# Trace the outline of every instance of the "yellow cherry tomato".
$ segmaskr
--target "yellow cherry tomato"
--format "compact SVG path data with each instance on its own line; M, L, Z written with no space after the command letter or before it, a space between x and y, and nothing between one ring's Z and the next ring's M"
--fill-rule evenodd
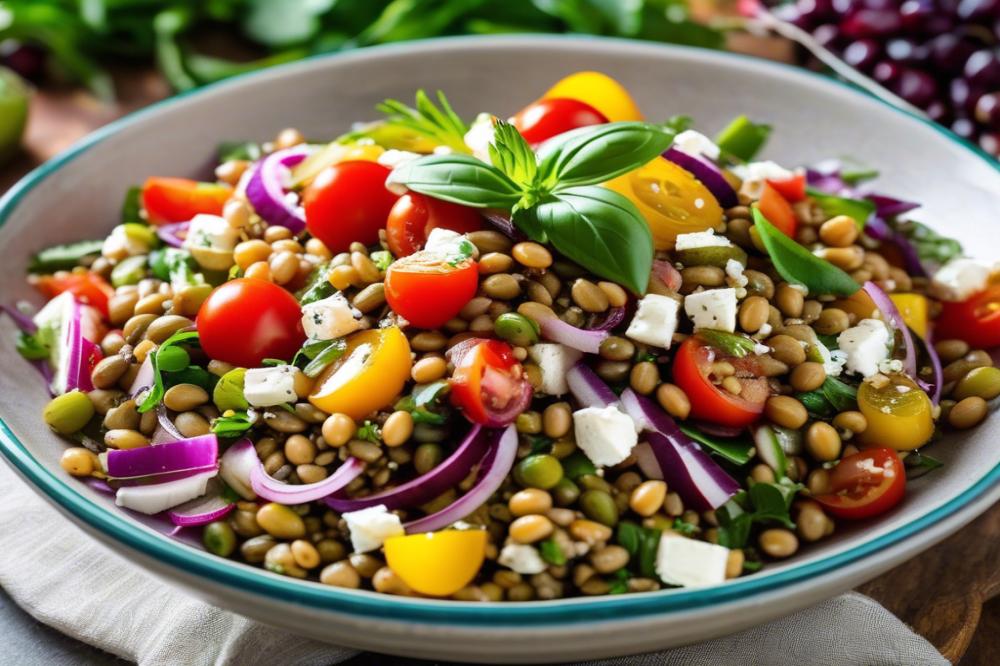
M375 144L341 143L334 141L312 154L293 168L291 181L292 187L299 187L304 186L313 180L316 176L327 167L347 161L376 161L386 151L383 147Z
M453 594L470 583L479 571L484 561L488 534L483 530L446 530L389 538L384 542L384 551L387 565L411 588L418 593L433 596L445 596Z
M308 400L316 407L329 413L342 413L359 420L375 411L390 405L400 392L410 375L411 363L410 347L406 337L397 326L382 329L361 331L353 334L347 338L347 345L344 355L318 376Z
M929 318L928 298L920 294L908 293L896 293L889 295L900 313L905 323L922 338L926 338Z
M643 120L643 115L629 93L618 81L603 73L591 71L583 71L569 75L558 82L543 95L542 99L563 98L574 99L588 104L605 116L610 122Z
M858 395L859 410L867 419L867 427L860 435L861 442L866 445L887 447L900 451L914 450L929 441L934 431L931 402L926 393L907 377L897 374L885 385L878 388L870 381L863 382L859 388Z
M723 211L712 193L689 172L659 156L642 167L605 183L605 186L623 195L637 206L650 227L656 250L673 249L677 235L701 231L719 226L723 219Z

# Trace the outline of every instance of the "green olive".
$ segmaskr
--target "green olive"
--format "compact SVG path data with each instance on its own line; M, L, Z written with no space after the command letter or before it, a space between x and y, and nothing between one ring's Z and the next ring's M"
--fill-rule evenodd
M610 494L602 490L587 490L580 496L579 501L580 508L587 517L595 521L611 527L617 524L619 516L618 507Z
M227 557L233 553L236 547L236 536L231 526L225 521L218 521L207 524L203 531L203 542L207 550L212 553L223 557Z
M496 335L512 344L512 345L526 347L537 343L539 339L539 325L531 319L519 313L511 312L500 315L494 322L494 328Z
M147 259L146 255L138 255L124 258L116 264L111 273L111 282L114 287L118 287L126 285L134 285L144 278L146 273Z
M986 400L991 400L1000 395L1000 368L990 366L976 368L968 372L957 384L953 392L954 399L961 400L968 397L976 396Z
M81 430L93 416L95 412L93 404L86 394L78 390L74 390L52 399L44 409L43 417L47 425L56 432L63 435L71 435Z
M558 459L548 454L533 454L520 461L514 469L514 479L524 487L531 487L546 490L552 488L558 484L563 477L563 469Z
M675 260L686 266L714 266L725 269L728 261L732 259L746 266L748 259L747 253L742 249L736 246L723 247L719 246L713 246L674 251Z
M564 507L572 505L580 497L580 489L575 483L568 478L564 477L550 490L555 502L559 506Z

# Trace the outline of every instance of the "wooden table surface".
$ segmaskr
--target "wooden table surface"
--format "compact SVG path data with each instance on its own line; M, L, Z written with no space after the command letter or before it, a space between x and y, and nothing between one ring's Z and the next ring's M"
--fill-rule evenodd
M876 599L936 646L950 661L973 665L996 663L1000 647L1000 566L1000 508L1000 503L953 536L901 566L861 587L859 591ZM120 116L169 95L169 89L157 74L145 68L118 69L115 74L120 99L116 105L102 105L82 91L70 89L39 90L33 99L24 152L0 170L0 192L4 191L30 169L55 155L92 130ZM787 47L781 43L756 40L737 43L738 50L785 59Z

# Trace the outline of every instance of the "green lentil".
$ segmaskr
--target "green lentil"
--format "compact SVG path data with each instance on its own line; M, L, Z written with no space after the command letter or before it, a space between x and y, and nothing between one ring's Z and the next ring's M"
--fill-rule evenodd
M546 490L555 487L563 477L563 469L558 459L548 454L535 454L527 457L520 461L514 469L514 479L524 487L532 487Z
M539 339L539 326L533 320L519 313L510 312L500 315L493 324L496 335L514 345L525 347L535 344Z
M587 517L602 524L612 527L617 524L619 516L618 507L613 498L607 491L591 489L584 492L579 499L580 508Z
M203 531L203 542L207 550L212 553L226 558L236 550L236 536L231 526L226 521L218 521L207 524Z

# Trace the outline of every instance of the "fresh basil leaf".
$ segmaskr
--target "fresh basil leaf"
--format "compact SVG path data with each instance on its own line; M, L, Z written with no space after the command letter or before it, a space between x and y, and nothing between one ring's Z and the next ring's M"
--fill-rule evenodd
M777 522L792 530L796 527L791 519L789 513L794 496L801 488L801 484L771 483L755 483L748 491L750 500L754 507L753 520L757 522Z
M631 567L645 577L658 579L655 569L656 557L662 530L643 527L629 521L622 521L617 525L616 536L617 543L629 552Z
M550 564L557 566L562 566L567 562L567 558L558 544L551 537L541 542L539 549L542 559Z
M316 358L319 354L334 342L330 340L307 340L293 358L291 364L302 367L310 361Z
M16 344L16 349L23 358L30 360L44 360L49 358L51 352L49 348L38 336L23 332L19 332Z
M259 143L253 142L246 141L242 142L223 142L217 147L218 159L220 163L236 160L245 161L255 161L259 159L263 156L263 151Z
M67 244L52 246L42 250L34 255L29 262L28 272L38 274L42 273L47 274L62 270L69 270L80 264L87 257L100 255L104 240L86 240Z
M329 276L334 267L328 262L316 267L310 275L305 285L296 295L301 305L306 305L326 298L333 295L335 290L329 280Z
M806 286L811 295L828 295L850 296L861 288L847 273L830 263L814 255L801 245L781 232L768 221L755 205L752 209L755 226L766 249L779 274L789 282Z
M683 424L679 426L686 435L706 448L711 452L739 466L747 464L750 460L754 445L751 439L745 435L733 438L718 438L712 437L702 432L693 426Z
M315 378L332 363L342 357L346 350L346 343L342 337L329 342L303 369L303 373L310 378Z
M830 418L837 412L819 389L811 391L795 393L795 397L803 404L809 415L815 418Z
M534 184L538 169L535 153L513 125L503 120L497 120L494 125L494 140L487 146L492 163L513 181L525 190Z
M745 357L754 351L757 343L749 337L725 331L712 329L698 329L697 336L702 339L709 345L726 353L727 355L739 358Z
M643 122L627 121L579 128L559 135L543 144L538 153L540 186L549 191L560 192L570 188L601 183L638 168L667 150L676 134L666 127Z
M397 410L410 412L414 422L436 425L444 424L447 420L447 415L434 410L448 410L440 403L450 389L450 385L445 379L440 381L415 386L411 394L400 399L393 408Z
M916 451L910 451L904 459L904 466L906 471L907 479L914 479L924 475L929 472L944 466L943 462L929 455Z
M771 126L752 122L746 115L740 115L732 120L727 126L716 135L714 141L725 155L733 157L744 162L752 161L768 139L772 130Z
M234 438L239 437L246 433L254 424L246 411L238 411L231 415L219 417L212 422L211 431L218 436L226 438Z
M519 187L502 171L471 156L456 154L430 155L413 160L394 169L387 180L387 185L402 185L413 191L439 199L472 207L510 209L520 200L522 193Z
M648 283L654 253L651 233L647 224L633 203L621 195L606 188L597 186L587 186L562 190L539 204L535 210L535 214L550 241L560 253L597 275L618 283L638 294L644 293Z
M844 382L836 377L828 376L824 381L820 389L827 400L834 408L838 412L848 411L857 408L857 388Z
M819 206L826 217L830 218L841 215L845 215L854 219L860 229L863 229L869 218L876 210L875 204L865 199L855 199L828 194L814 188L809 187L806 192Z

